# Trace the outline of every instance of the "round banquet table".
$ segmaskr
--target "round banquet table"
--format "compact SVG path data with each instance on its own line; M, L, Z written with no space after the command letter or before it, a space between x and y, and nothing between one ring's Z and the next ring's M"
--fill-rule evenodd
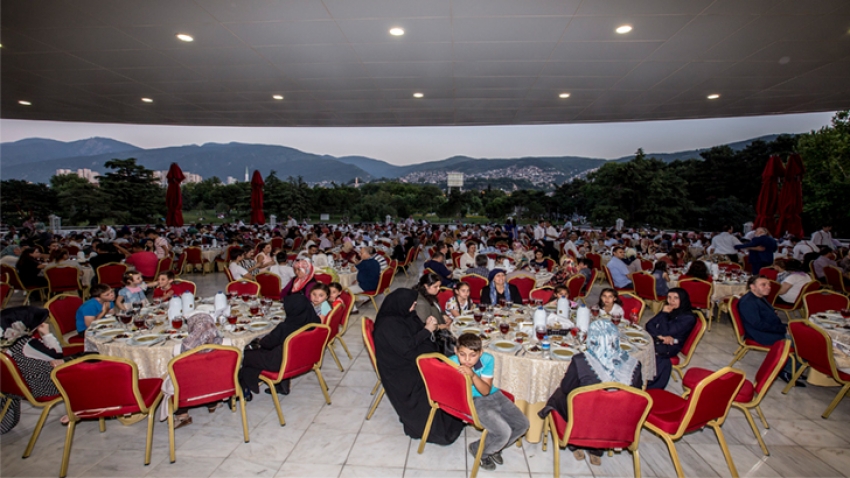
M173 357L173 347L179 341L170 338L160 343L151 346L145 345L133 345L122 340L113 340L109 337L102 337L90 329L85 334L85 352L96 352L104 355L122 358L130 360L137 365L140 379L147 378L163 378L167 373L167 365ZM276 322L272 322L271 326L255 331L250 330L237 334L229 331L229 326L219 326L223 336L229 338L233 346L241 350L255 338L264 335L272 330ZM142 331L146 333L163 333L170 328L170 323L167 319L167 315L155 315L156 320L165 320L162 324L156 325L150 330ZM249 317L246 305L240 303L232 302L234 311L238 311L241 320L259 321L262 317ZM282 316L284 312L273 310L270 315ZM113 328L120 328L124 324L117 323ZM185 320L182 330L186 331Z
M81 266L80 269L82 271L82 275L80 279L81 283L83 287L87 287L91 284L94 277L95 273L92 267L88 266Z
M217 248L202 249L201 254L203 259L211 263L215 261L215 260L222 252L222 248L217 247Z
M748 289L747 288L746 281L720 281L714 280L713 285L712 302L720 302L731 296L739 296L747 293ZM672 280L668 282L668 287L671 288L678 287L679 281L677 280Z
M516 406L520 408L531 424L525 439L530 443L537 443L541 440L544 422L537 414L543 407L553 392L558 388L570 362L569 360L550 358L538 354L528 353L522 346L516 350L504 352L494 347L494 343L503 338L492 318L490 324L478 326L470 317L460 317L453 326L453 332L458 336L465 330L478 329L490 336L490 341L485 340L485 348L494 358L494 386L514 394ZM641 362L644 382L654 379L656 373L654 343L646 332L637 327L636 332L641 332L648 343L642 346L627 344L630 354ZM517 329L521 329L533 338L531 309L527 307L514 307L510 312L497 310L497 314L503 314L506 320L517 323L508 334L509 339L514 340ZM621 342L627 342L625 334L625 320L621 325ZM524 347L531 345L527 338ZM594 320L610 320L601 317ZM522 309L526 313L518 313Z
M357 279L357 275L356 268L354 272L349 268L334 268L334 271L340 284L345 288L349 288Z

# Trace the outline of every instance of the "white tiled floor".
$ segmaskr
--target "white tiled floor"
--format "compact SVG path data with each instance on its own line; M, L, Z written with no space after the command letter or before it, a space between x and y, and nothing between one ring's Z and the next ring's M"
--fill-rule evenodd
M477 439L479 433L468 428L455 444L444 447L429 444L422 455L416 453L419 442L406 437L388 400L384 399L371 421L365 421L375 377L360 337L360 318L375 315L371 305L363 305L360 315L353 316L345 339L354 358L350 361L339 347L337 351L346 372L340 372L328 356L322 370L330 388L333 404L326 406L314 375L308 374L294 380L291 394L281 399L287 426L280 427L270 395L260 392L248 406L250 443L243 442L239 415L224 408L211 415L204 409L192 410L193 424L176 431L177 462L169 464L166 423L156 423L151 465L143 466L145 422L126 427L109 420L106 433L100 434L94 421L77 426L68 476L117 477L156 476L168 477L247 476L286 477L350 477L461 478L471 470L472 458L466 451L466 444ZM743 415L733 408L723 428L739 473L743 476L850 476L850 400L844 400L827 421L819 417L838 389L809 387L781 395L781 381L774 386L762 406L772 428L761 431L772 454L765 458ZM53 410L30 459L20 459L38 417L39 412L24 404L21 424L0 439L0 475L4 477L57 476L66 429L57 421L64 412L62 405ZM687 476L729 476L729 471L712 430L689 434L676 444ZM503 452L505 463L494 472L481 471L481 476L539 478L552 475L552 450L543 453L539 444L524 443L522 448L510 447ZM715 369L727 365L736 347L731 328L726 320L706 334L691 364ZM632 476L632 457L626 452L604 457L601 468L575 461L569 451L561 451L561 476ZM664 441L644 430L640 446L642 469L644 476L671 476L675 473ZM202 276L198 274L185 276L198 284L201 295L210 295L225 285L223 273ZM765 354L751 353L738 365L752 378ZM410 286L415 280L399 273L393 287ZM669 390L681 391L679 383L671 382Z

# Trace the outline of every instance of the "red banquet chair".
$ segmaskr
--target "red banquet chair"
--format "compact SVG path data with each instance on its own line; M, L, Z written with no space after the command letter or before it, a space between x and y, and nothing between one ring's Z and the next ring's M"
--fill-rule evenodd
M354 308L354 297L348 289L344 289L339 296L345 305L344 310L345 312L339 333L340 337L340 342L350 359L352 359L352 355L349 351L345 342L341 336L347 331L351 314Z
M330 328L330 334L328 339L327 348L340 371L341 372L345 372L334 350L333 346L336 341L342 339L339 335L344 319L345 319L346 309L343 304L338 304L329 312L323 322Z
M488 279L476 274L468 274L462 276L460 280L470 285L470 298L475 304L480 303L482 289L489 284Z
M850 289L845 284L842 275L842 270L833 266L825 266L823 269L826 284L830 286L834 290L840 293L846 294L850 293Z
M175 277L179 277L184 271L187 263L187 253L184 251L179 254L173 264L172 271L174 273Z
M597 270L601 270L602 268L602 259L601 255L594 253L588 253L584 256L593 262L593 268Z
M632 312L637 312L638 323L642 318L646 308L645 302L637 296L630 293L619 294L619 296L622 302L622 306L625 316L624 318L628 320Z
M260 292L260 284L256 282L242 279L227 283L225 291L229 294L235 294L239 296L243 295L258 296Z
M454 297L454 293L453 289L445 288L441 288L441 289L437 296L438 302L441 310L445 310L446 305L449 300Z
M690 297L691 303L694 308L704 310L708 317L708 330L711 331L712 311L713 283L695 278L688 278L679 281L678 286L686 291Z
M644 271L651 272L654 268L654 262L650 260L646 259L639 259L641 267L641 270Z
M612 288L619 292L634 292L634 288L620 288L615 286L612 276L608 267L604 265L603 269L605 274L606 279Z
M773 306L780 289L782 285L777 282L769 279L769 284L771 289L769 293L765 298L768 303Z
M179 297L185 292L189 292L196 296L197 287L195 283L191 281L183 280L175 280L172 284L172 288L174 291L174 296ZM160 298L164 295L162 290L163 289L155 288L153 298Z
M153 279L155 280L160 274L171 270L173 265L173 260L171 256L159 259L155 275Z
M278 250L283 248L284 243L284 239L283 237L275 236L277 237L273 237L270 243L273 251Z
M366 417L366 420L369 420L380 403L385 393L381 381L377 366L376 360L374 340L374 321L366 317L361 320L361 332L363 340L373 368L377 377L377 381L372 390L371 395L377 394L374 398Z
M482 431L478 449L475 458L475 462L470 474L471 478L476 478L488 431L480 424L472 396L471 379L457 371L457 365L442 354L433 353L419 355L416 360L419 371L424 383L431 409L418 449L419 454L423 453L434 417L438 409ZM506 392L500 391L507 397L513 401L513 396Z
M788 305L773 303L774 309L783 311L790 322L791 319L791 313L797 311L802 311L803 307L802 298L812 292L819 290L821 286L820 282L813 280L804 285L799 294L794 304Z
M400 266L407 277L408 272L407 270L409 266L415 262L415 258L418 254L420 245L409 249L406 255L404 262L398 265Z
M123 278L128 269L127 265L122 263L112 262L100 266L96 269L97 283L108 285L114 289L119 289L124 287Z
M558 263L553 259L549 257L543 258L546 265L547 272L552 272L552 271Z
M312 370L316 375L327 404L331 404L327 386L321 372L322 359L330 336L330 328L323 324L308 324L294 332L285 339L283 346L283 358L279 371L261 371L260 379L273 390L276 384L284 380L296 377ZM281 426L285 426L285 421L277 393L271 393L279 420Z
M591 294L592 289L596 282L598 277L599 271L596 269L592 269L590 277L586 284L586 289L582 298L585 298Z
M47 297L68 292L77 292L84 298L87 288L84 288L80 281L80 273L78 268L67 266L54 266L44 269L44 275L48 282L47 293Z
M38 292L40 297L44 300L45 296L46 287L33 286L29 287L25 287L18 274L17 269L6 264L0 264L0 276L5 277L10 286L15 290L19 290L24 291L25 295L23 305L28 305L30 302L30 297L34 292Z
M788 357L791 344L789 340L782 340L774 343L770 348L762 364L757 371L754 382L746 380L738 394L734 398L732 406L741 410L747 419L765 455L769 455L769 452L751 414L750 410L755 409L759 416L765 429L770 428L760 407L760 403L770 388L778 374L783 368ZM713 371L699 367L689 369L683 379L683 387L686 391L685 396L707 377L711 375Z
M63 294L52 298L45 304L45 308L49 311L49 321L57 339L63 349L63 353L66 357L83 351L85 339L77 333L76 324L76 312L84 302L78 295Z
M523 304L527 304L529 301L530 292L535 288L536 280L530 276L522 275L514 277L507 281L509 285L510 284L515 285L520 293L521 298Z
M529 297L530 301L541 300L544 305L550 301L554 292L554 288L550 286L545 286L543 287L534 289L530 292Z
M223 270L228 281L228 282L232 282L235 280L233 275L229 268L230 262L227 262Z
M202 274L207 274L209 267L209 261L203 257L202 250L199 246L192 246L184 249L186 256L186 263L191 266L193 272L197 271L197 267L200 266Z
M789 383L783 390L783 394L787 394L808 366L833 379L842 387L833 400L822 415L822 418L827 419L833 411L850 390L850 374L838 370L833 353L833 343L831 338L824 330L807 320L794 320L789 322L788 326L795 348L795 352L800 364Z
M34 407L43 409L29 442L21 458L29 458L45 422L53 406L62 401L60 394L36 398L26 383L17 364L6 353L0 353L0 396L5 397L13 396L22 398ZM0 413L0 422L4 418L12 403L10 399Z
M644 426L662 438L667 445L678 477L685 477L674 442L685 434L709 426L714 429L732 476L737 478L738 474L721 428L727 416L734 398L738 395L745 381L745 373L741 370L725 367L701 380L686 399L666 390L651 389L646 392L652 397L653 405Z
M670 358L673 371L671 375L676 382L676 373L681 378L685 367L687 367L692 358L699 343L705 334L706 328L706 320L701 312L697 310L695 324L684 344L679 355Z
M320 272L315 272L314 275L315 280L326 285L330 285L333 281L334 282L333 278L334 277L329 274Z
M608 382L578 388L572 391L567 398L567 408L569 415L566 420L556 412L550 412L544 424L544 438L549 431L554 445L554 478L560 476L560 449L570 445L589 448L616 449L625 448L632 452L634 465L634 476L641 477L640 458L638 447L641 430L653 404L653 400L647 392L615 382Z
M771 266L769 267L762 267L759 272L759 274L771 280L776 281L778 276L778 270Z
M565 284L568 290L568 293L571 300L575 301L582 296L581 290L583 289L586 279L584 275L580 274L576 274L568 279Z
M0 307L5 308L13 292L13 289L9 283L5 281L0 282Z
M769 346L757 342L751 339L745 338L745 331L738 307L739 298L734 296L727 301L729 314L730 315L737 342L739 346L734 355L733 361L729 363L729 368L742 359L750 350L766 352L769 351Z
M804 309L804 318L808 318L812 315L831 310L836 311L850 308L850 298L840 293L826 290L811 292L802 297L802 301Z
M390 266L382 271L379 280L378 288L374 291L365 291L357 295L367 296L371 301L377 312L378 309L377 303L375 297L380 294L384 293L390 289L395 272L395 266L396 261L390 261Z
M635 294L642 299L649 302L650 308L653 313L655 313L660 310L666 300L664 296L659 297L656 292L656 278L651 274L643 272L632 274L632 279L635 289Z
M255 280L260 286L260 294L262 297L274 299L276 300L280 298L281 288L282 290L281 281L279 276L270 272L262 272L255 275Z
M154 412L162 397L161 388L163 380L159 378L139 379L137 365L129 360L95 354L84 356L61 365L51 371L51 377L63 398L69 420L59 478L66 478L75 427L80 420L99 419L101 432L106 431L105 418L119 417L128 414L140 413L148 416L147 438L144 464L150 464L154 423ZM92 383L106 383L108 387L93 386Z
M174 414L176 410L228 399L238 398L241 405L241 414L244 442L249 443L248 421L246 414L244 397L238 379L238 374L242 360L242 351L234 347L210 344L197 347L172 358L168 364L168 373L174 387L174 394L167 401L170 462L176 462L174 438Z

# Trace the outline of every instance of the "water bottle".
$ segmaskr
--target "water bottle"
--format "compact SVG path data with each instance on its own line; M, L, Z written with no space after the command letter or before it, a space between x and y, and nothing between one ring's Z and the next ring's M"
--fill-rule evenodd
M590 312L586 306L582 303L577 311L576 320L576 325L579 330L586 333L589 327L590 319Z
M570 319L570 301L565 297L560 297L557 302L557 315L563 318Z
M216 313L221 313L225 309L228 304L228 301L226 296L222 291L218 291L214 298L214 309Z
M182 315L187 317L193 313L195 309L194 296L191 292L187 291L181 295Z
M543 307L544 306L539 306L537 310L533 313L533 324L535 331L539 327L547 328L547 314Z
M545 336L543 340L541 342L541 347L542 351L541 355L546 358L550 358L550 349L551 349L550 345L549 336Z

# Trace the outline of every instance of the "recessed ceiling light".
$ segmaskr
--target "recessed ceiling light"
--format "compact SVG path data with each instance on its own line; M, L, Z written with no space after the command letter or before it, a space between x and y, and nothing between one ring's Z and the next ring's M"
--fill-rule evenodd
M405 31L402 28L396 27L389 29L389 33L394 36L400 36L404 35Z
M180 33L182 34L177 34L176 37L180 40L186 42L191 42L195 39L193 37L187 34L184 34Z
M278 100L282 100L285 98L281 95L273 95L273 99Z
M618 27L614 30L619 34L625 34L631 32L633 28L631 25L622 25Z
M568 98L570 97L570 93L561 93L560 95L559 93L559 98L565 99L563 98Z
M424 96L424 94L420 92L417 92L413 94L414 99L415 98L423 98Z
M20 105L29 106L32 104L30 101L23 100L19 100L18 102Z
M141 98L141 101L147 103L153 103L153 99L144 97L146 98Z
M707 99L714 100L712 99L717 99L721 96L718 94L711 94L707 96Z

